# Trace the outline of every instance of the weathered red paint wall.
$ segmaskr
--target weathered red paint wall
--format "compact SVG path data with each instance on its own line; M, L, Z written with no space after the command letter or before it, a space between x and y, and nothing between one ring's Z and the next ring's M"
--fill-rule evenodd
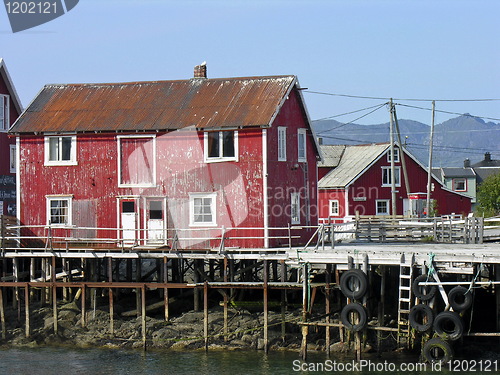
M325 219L330 217L335 218L342 218L346 216L345 201L345 192L341 189L332 189L328 190L324 189L320 189L318 194L319 200L319 217ZM329 200L338 200L339 204L339 215L331 216L329 210Z
M95 217L90 222L101 228L115 228L119 225L117 197L138 197L143 209L146 197L168 197L169 228L189 228L189 207L187 203L190 193L209 193L217 190L217 227L263 227L262 210L257 208L262 205L262 143L259 130L239 131L239 162L203 163L203 133L194 132L157 134L154 141L150 137L150 142L156 142L157 162L155 187L119 187L118 158L118 145L117 136L113 134L80 134L77 138L77 166L44 166L44 137L21 137L21 181L22 187L21 204L22 208L21 221L27 225L46 225L46 195L72 194L74 205L90 209L96 212L81 212L74 210L74 225L88 225L90 217ZM251 233L263 237L263 230L244 233L240 230L233 235L247 237ZM141 228L145 227L143 210L138 217ZM100 233L99 237L116 236L116 232ZM221 232L214 230L205 235L216 236ZM247 241L239 241L240 245L253 245ZM185 232L178 237L187 237Z
M269 212L269 226L279 228L287 227L291 222L291 193L296 192L300 193L301 209L299 225L306 225L309 210L309 225L316 225L318 217L316 152L313 135L308 127L305 115L302 108L298 94L293 90L282 107L271 128L267 130L268 146L268 190ZM286 161L278 161L278 126L286 127L287 143L286 149L287 155ZM306 149L307 163L298 163L298 129L307 129L306 138ZM294 231L293 235L300 235L301 239L297 243L302 242L312 235L312 229ZM272 246L288 245L288 238L285 239L276 239L270 242ZM269 236L288 236L287 231L271 231ZM306 206L309 201L309 208ZM308 190L308 200L306 198ZM306 172L303 170L307 167Z

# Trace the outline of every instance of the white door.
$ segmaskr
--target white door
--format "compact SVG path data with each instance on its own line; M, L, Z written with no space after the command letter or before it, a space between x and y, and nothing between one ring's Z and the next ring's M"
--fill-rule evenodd
M148 242L159 243L163 242L166 238L165 231L165 219L164 200L160 198L156 199L147 199L147 213L146 211L147 218L147 224Z
M412 215L412 212L410 204L410 200L405 198L404 200L403 198L403 215L409 217L413 216Z
M125 244L132 245L136 243L137 235L137 205L135 200L122 200L120 205L121 211L121 220L122 238Z

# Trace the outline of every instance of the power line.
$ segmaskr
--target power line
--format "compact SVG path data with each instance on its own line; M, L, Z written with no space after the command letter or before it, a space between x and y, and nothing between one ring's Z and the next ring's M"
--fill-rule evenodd
M387 102L377 106L378 107L369 112L349 122L345 123L342 124L333 128L327 129L319 132L316 134L321 134L327 132L338 129L349 124L353 123L353 122L365 117L369 115L383 107L387 104Z
M343 116L360 112L374 108L380 106L387 104L387 102L380 105L380 104L373 106L357 110L336 115L326 117L314 120L311 121L313 122L321 121L325 120Z
M405 98L392 98L394 100L407 101L413 101L430 102L434 101L439 102L475 102L496 101L500 101L500 99L495 98L479 99L427 99ZM353 95L333 93L321 92L308 90L304 90L303 92L322 95L343 97L352 98L362 99L385 100L390 100L391 98L385 97L364 96L358 95Z

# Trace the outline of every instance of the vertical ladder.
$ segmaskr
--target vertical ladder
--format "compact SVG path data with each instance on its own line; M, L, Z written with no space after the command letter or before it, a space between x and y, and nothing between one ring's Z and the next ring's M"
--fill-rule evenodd
M408 259L408 255L402 254L400 262L400 267L398 312L398 335L397 340L399 348L403 345L409 348L410 344L410 331L409 316L412 300L412 292L411 290L413 274L414 254Z

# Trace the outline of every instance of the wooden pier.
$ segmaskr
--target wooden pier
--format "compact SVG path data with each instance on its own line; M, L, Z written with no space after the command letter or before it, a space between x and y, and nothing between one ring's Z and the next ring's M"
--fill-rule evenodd
M455 310L461 322L472 322L460 336L495 337L500 330L500 245L496 243L463 243L476 241L464 241L460 243L402 242L400 236L383 238L386 242L334 242L338 235L334 226L322 224L313 228L314 234L305 246L292 246L293 228L287 228L290 245L277 248L225 248L223 234L229 232L227 228L221 228L222 237L206 239L212 244L218 239L219 245L208 248L180 248L175 246L176 236L166 238L160 243L152 244L140 241L131 245L119 239L85 239L68 236L56 236L49 229L47 237L33 237L12 218L3 217L1 234L2 274L0 285L0 314L2 337L7 339L9 322L5 318L5 307L10 305L24 315L25 334L28 338L32 329L30 314L33 303L51 304L53 311L53 332L58 333L59 302L79 299L82 326L86 325L86 313L90 306L95 306L95 290L105 291L108 297L109 333L113 337L116 314L114 307L124 290L135 291L135 313L142 320L142 344L146 347L149 339L146 328L148 306L162 309L165 322L175 314L170 305L171 298L182 290L190 290L194 309L204 311L204 347L209 348L211 334L208 327L210 305L217 298L224 310L224 340L228 337L228 307L239 290L256 290L261 299L264 317L262 329L265 350L269 351L269 304L276 299L284 318L286 309L294 303L301 305L302 357L307 357L307 345L311 326L324 331L324 350L329 353L333 329L338 330L340 342L351 342L359 359L364 341L362 331L393 332L398 347L419 347L425 353L425 343L435 331L415 329L411 314L414 306L427 306L436 314ZM451 288L461 285L474 295L474 304L478 309L469 308L459 311L449 299ZM495 316L495 321L476 323L484 315ZM437 292L428 299L427 290L437 286ZM414 282L420 274L428 275L425 281ZM147 293L152 290L158 291L152 299ZM284 339L286 326L283 318L282 335ZM351 280L343 280L351 272ZM424 317L421 325L432 317ZM73 233L81 232L82 228L76 228Z

